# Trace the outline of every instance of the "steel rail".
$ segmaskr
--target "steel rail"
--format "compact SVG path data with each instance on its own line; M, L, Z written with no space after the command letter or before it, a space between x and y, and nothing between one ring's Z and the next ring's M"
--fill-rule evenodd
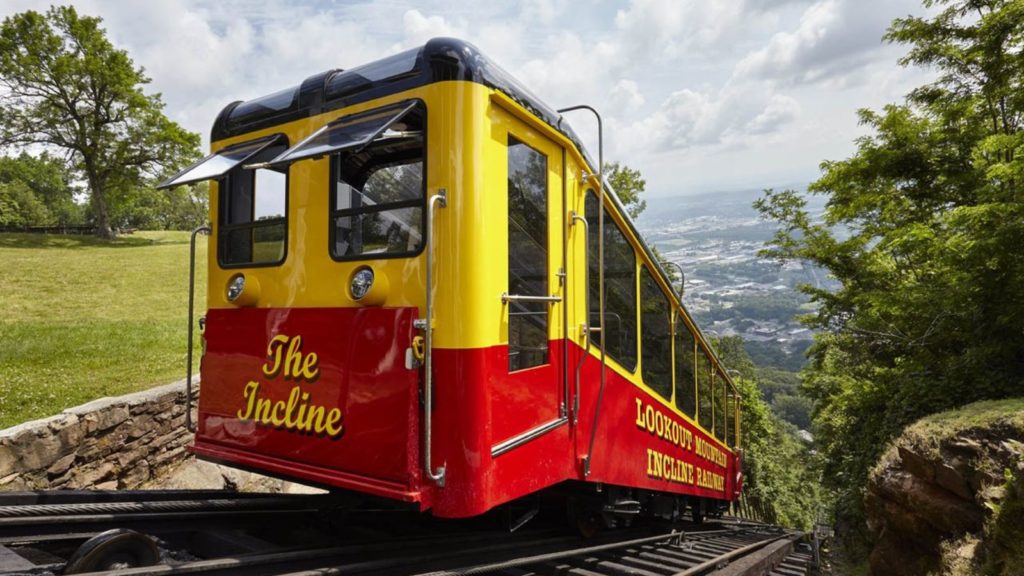
M721 530L696 533L675 532L649 537L575 549L542 554L461 568L419 573L415 576L462 576L505 572L516 573L517 569L583 557L604 556L609 552L661 543L667 544L669 548L655 548L638 553L639 558L628 556L593 561L597 564L605 564L610 572L600 572L600 566L577 567L589 574L617 574L628 573L645 574L644 565L652 568L655 562L644 558L644 554L655 556L673 553L675 562L698 561L709 555L714 555L712 559L701 562L697 566L717 566L744 555L779 539L766 539L734 549L734 542L745 543L735 537L752 535L748 531ZM715 554L712 548L716 544L729 551L723 554ZM709 551L693 549L698 545L712 547ZM692 574L703 572L703 568ZM664 566L659 566L660 570L664 570Z

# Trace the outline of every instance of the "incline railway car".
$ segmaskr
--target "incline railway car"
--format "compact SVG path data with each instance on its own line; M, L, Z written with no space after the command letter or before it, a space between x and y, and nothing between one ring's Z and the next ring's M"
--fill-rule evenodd
M324 72L279 93L226 106L212 126L212 154L164 183L164 187L209 180L211 229L197 427L193 451L202 458L315 484L409 502L440 517L466 517L550 488L568 492L584 514L678 516L688 505L697 518L720 511L740 493L740 402L730 379L671 287L670 281L563 118L466 42L436 38L425 45L357 68Z

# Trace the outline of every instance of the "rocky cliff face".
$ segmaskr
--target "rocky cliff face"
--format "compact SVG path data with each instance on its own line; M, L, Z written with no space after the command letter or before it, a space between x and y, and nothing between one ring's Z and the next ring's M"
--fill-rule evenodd
M874 575L958 574L981 573L1020 574L1023 566L1007 567L1024 560L1003 544L1009 532L1019 530L1024 518L1011 519L1005 516L1017 508L1019 495L1014 487L1024 475L1024 401L985 402L927 418L909 428L890 448L873 472L865 502L869 530L875 540L869 563Z

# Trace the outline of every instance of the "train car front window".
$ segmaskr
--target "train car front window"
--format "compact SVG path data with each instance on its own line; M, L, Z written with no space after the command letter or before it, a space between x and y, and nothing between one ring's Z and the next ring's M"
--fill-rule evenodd
M221 265L225 267L276 264L284 260L286 251L287 211L287 166L251 170L242 168L232 169L220 188L220 224L218 232L218 253ZM275 144L266 147L250 159L254 163L263 162L283 152L288 147L282 139Z
M425 111L421 102L411 107L405 105L396 116L395 108L362 116L362 123L354 120L347 123L351 133L342 140L362 143L348 146L332 155L331 233L330 250L332 257L338 260L413 255L423 248L425 182L424 173L425 145Z

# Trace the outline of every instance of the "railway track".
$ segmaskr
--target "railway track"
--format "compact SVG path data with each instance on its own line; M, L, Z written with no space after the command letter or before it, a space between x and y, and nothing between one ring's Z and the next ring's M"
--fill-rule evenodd
M177 575L182 574L215 575L338 574L432 576L464 574L496 574L512 576L571 574L580 576L633 575L763 574L789 554L791 559L779 569L787 576L806 573L806 558L791 555L792 544L800 535L760 525L731 521L680 530L655 525L608 531L586 541L558 527L556 522L542 522L511 534L485 522L445 522L406 512L379 510L355 512L342 509L340 500L331 496L285 496L186 491L159 492L55 492L0 495L0 574L58 575L63 574Z

